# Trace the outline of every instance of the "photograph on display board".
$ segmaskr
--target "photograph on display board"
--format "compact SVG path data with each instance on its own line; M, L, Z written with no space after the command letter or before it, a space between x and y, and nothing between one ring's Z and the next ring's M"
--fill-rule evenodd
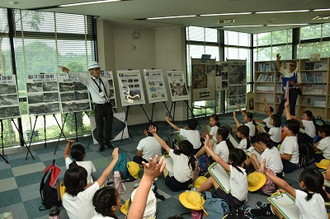
M236 96L232 97L228 97L229 108L230 107L238 106L238 101Z
M197 89L206 88L207 86L207 72L206 65L204 64L193 64L192 67L192 87L193 89Z
M228 89L228 96L237 96L237 87L235 86L230 86Z
M34 75L27 75L27 92L28 114L31 115L40 115L55 114L60 112L60 105L59 88L57 80L57 74L38 74Z
M5 76L0 76L0 119L15 118L20 117L19 100L17 90L15 75L9 75L7 76L3 75Z
M224 90L228 89L228 81L222 81L222 90Z
M122 105L122 106L126 106L135 105L145 104L145 100L142 82L141 75L139 70L119 70L121 71L117 71L118 78L118 82L120 93L120 97Z
M243 65L229 65L228 68L228 73L229 83L230 85L239 84L245 84L246 82L246 66L245 64Z
M241 95L245 95L246 93L246 85L242 85L244 86L237 86L237 94L241 96Z
M113 72L111 71L101 71L100 76L103 78L101 79L106 79L106 82L109 86L110 92L109 96L110 100L110 104L111 103L113 108L116 108L117 106L117 102L115 93L115 89L113 76Z
M189 98L187 90L186 82L182 71L168 71L167 74L168 83L172 101L186 100L190 99Z
M78 112L87 111L91 110L91 105L89 93L86 86L80 82L78 78L70 75L68 74L59 74L58 77L58 84L60 93L61 111L63 113L67 113Z
M167 94L163 75L163 71L158 69L144 69L145 87L146 85L147 94L149 103L153 103L167 101Z

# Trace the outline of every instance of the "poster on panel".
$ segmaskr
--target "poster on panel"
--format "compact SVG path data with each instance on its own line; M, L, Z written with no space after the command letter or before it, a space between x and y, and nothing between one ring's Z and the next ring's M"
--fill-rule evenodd
M149 103L153 103L166 101L168 100L167 95L164 79L163 75L163 71L159 69L144 69L145 87L146 85L147 94Z
M216 72L216 65L214 64L204 64L199 63L195 64L192 64L192 85L193 101L210 100L216 99L215 98L215 94Z
M110 90L109 99L110 97L110 103L111 103L113 108L115 108L117 107L117 103L115 89L113 77L113 72L111 71L101 71L100 76L107 81L105 82L108 83Z
M38 74L33 75L27 75L27 92L28 114L31 115L39 115L56 114L60 112L60 102L58 85L57 78L57 74Z
M167 75L168 83L172 101L189 100L188 92L185 77L184 79L184 75L182 71L167 71Z
M70 75L68 74L59 74L58 77L59 88L61 108L61 112L64 113L69 113L76 112L87 111L91 110L91 105L90 100L89 93L86 86L80 82L78 78Z
M18 96L15 75L2 75L4 76L0 76L0 118L1 120L11 118L15 118L20 117L19 101Z
M144 90L143 89L141 75L139 70L120 70L118 71L117 71L120 96L122 106L126 106L135 105L145 104Z

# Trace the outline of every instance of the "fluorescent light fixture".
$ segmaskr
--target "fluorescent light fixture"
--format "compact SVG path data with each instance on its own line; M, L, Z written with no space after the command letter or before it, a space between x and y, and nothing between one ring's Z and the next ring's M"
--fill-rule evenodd
M266 11L254 12L257 14L266 14L281 13L298 13L307 12L311 10L285 10L283 11Z
M310 25L307 23L302 23L298 24L267 24L266 26L272 27L285 26L301 26Z
M326 8L328 9L315 9L312 11L330 11L330 8Z
M67 7L78 6L85 5L96 4L105 3L114 2L118 2L122 0L99 0L101 1L96 1L82 2L78 3L66 4L61 5L58 7Z
M265 25L235 25L237 26L232 25L234 26L223 26L223 28L244 28L247 27L245 28L254 27L262 27Z
M153 20L164 19L168 19L183 18L190 18L198 16L196 15L180 15L178 16L172 16L156 17L151 17L146 19L149 20Z
M200 15L201 17L214 16L224 16L239 15L245 15L252 14L252 12L236 12L238 13L232 12L234 13L227 13L211 14L204 14Z

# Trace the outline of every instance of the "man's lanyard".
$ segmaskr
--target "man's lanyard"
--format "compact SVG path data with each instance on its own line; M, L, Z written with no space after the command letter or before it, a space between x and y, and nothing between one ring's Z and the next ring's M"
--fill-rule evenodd
M108 95L107 94L106 88L101 78L100 77L98 78L101 84L103 85L106 99L107 99ZM99 89L99 93L103 92L102 91L101 87L100 86L92 76L91 78L98 88Z

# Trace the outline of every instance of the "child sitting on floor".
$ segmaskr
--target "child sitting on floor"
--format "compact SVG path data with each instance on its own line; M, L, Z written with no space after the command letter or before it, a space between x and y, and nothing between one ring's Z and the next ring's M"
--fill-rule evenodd
M277 147L281 142L282 138L281 120L281 117L276 114L275 114L271 116L270 122L273 126L268 132L272 141L273 141L273 145Z
M87 172L87 183L93 183L92 173L96 172L96 170L92 162L90 161L85 161L86 154L85 149L85 148L82 144L78 143L77 143L72 146L74 142L73 140L67 140L67 144L65 149L64 152L64 157L67 170L73 162L75 163L79 166L81 166L85 168ZM71 157L69 155L70 153Z
M323 152L320 154L314 154L315 161L318 162L322 160L323 159L330 159L330 125L325 124L321 126L320 127L318 133L319 137L323 138L319 141L320 142L314 143L314 150L317 152Z
M218 117L217 115L213 115L211 116L210 116L209 120L208 125L205 126L205 132L201 137L204 141L204 137L208 134L215 142L217 142L216 137L217 130L220 126Z
M238 107L240 111L244 117L243 118L246 126L249 127L249 135L251 138L255 137L256 131L256 123L253 118L253 114L249 112L246 112L242 111L240 106L238 106ZM238 127L242 125L237 119L236 117L236 113L234 110L233 115L233 117L235 121L236 125L236 127Z

